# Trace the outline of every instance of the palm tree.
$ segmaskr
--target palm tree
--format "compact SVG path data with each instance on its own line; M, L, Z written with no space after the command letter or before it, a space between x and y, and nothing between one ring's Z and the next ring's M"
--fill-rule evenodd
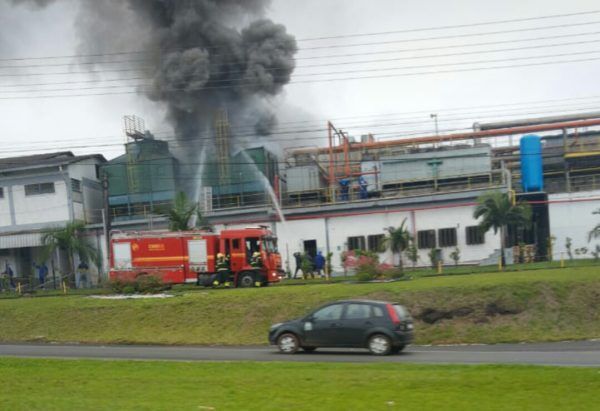
M169 222L169 229L172 231L186 231L191 229L189 228L199 228L197 227L211 229L210 225L203 217L199 209L198 204L195 204L189 201L187 195L183 192L178 192L171 207L165 211Z
M399 262L398 266L402 272L403 268L402 253L408 248L411 238L410 234L406 226L406 217L402 222L400 226L396 228L391 226L385 229L389 235L385 238L384 242L389 248L392 251L393 255L399 254Z
M476 219L482 218L479 227L484 233L492 229L496 235L500 230L500 237L501 261L503 266L505 266L505 241L506 227L509 225L522 225L527 226L530 224L532 212L529 204L521 202L515 204L509 199L508 194L498 191L494 191L482 195L478 200L478 204L475 209L472 217Z
M99 258L98 251L82 237L83 231L85 227L85 223L78 221L68 222L64 227L48 228L42 234L42 243L45 247L43 255L44 260L47 260L57 249L65 251L67 255L69 265L71 281L74 281L75 267L75 254L79 255L80 260L87 261L93 261L96 265Z
M598 224L589 232L588 237L588 242L590 242L592 238L596 238L600 237L600 224ZM591 213L595 215L600 215L600 209L599 209L595 211Z

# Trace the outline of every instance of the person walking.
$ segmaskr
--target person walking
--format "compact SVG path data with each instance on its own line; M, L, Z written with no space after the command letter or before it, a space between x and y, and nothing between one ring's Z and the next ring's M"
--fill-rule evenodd
M325 257L323 256L321 251L318 251L318 252L315 258L315 270L318 276L322 278L326 275L324 275L325 261Z
M45 285L46 279L48 272L48 268L45 263L38 265L34 263L34 265L37 271L39 285L41 289L45 289Z
M8 278L9 282L9 285L12 290L15 290L16 287L15 282L15 275L13 270L12 269L11 265L7 263L6 266L6 274Z
M79 263L79 264L77 268L76 275L76 287L77 289L82 288L87 288L88 286L88 275L89 267L87 263L83 260Z
M299 252L295 252L293 255L295 260L295 264L296 266L294 274L292 278L295 279L297 278L298 271L301 271L304 276L304 274L302 271L302 254Z

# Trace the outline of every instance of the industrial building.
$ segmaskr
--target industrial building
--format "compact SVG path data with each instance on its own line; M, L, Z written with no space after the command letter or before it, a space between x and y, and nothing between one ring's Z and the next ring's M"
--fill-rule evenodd
M341 270L341 255L345 250L360 249L378 250L386 228L400 225L405 219L419 249L419 265L428 265L430 248L435 248L446 264L450 262L449 254L457 247L461 250L461 262L472 264L497 264L501 239L491 231L481 236L472 215L477 198L490 190L511 191L517 199L529 202L534 213L531 228L510 227L507 234L508 260L512 262L512 247L526 246L531 259L559 258L566 253L565 243L570 237L574 251L594 250L597 242L588 242L588 232L594 225L592 211L600 207L600 132L596 129L600 124L599 112L575 116L564 116L475 125L473 132L448 135L378 141L370 134L356 140L329 123L328 147L291 150L284 162L280 186L285 223L270 209L211 210L210 217L224 226L258 223L270 225L279 234L282 253L291 267L291 255L297 250L313 254L318 250L332 252L335 270ZM382 261L397 263L389 251L381 254Z
M533 210L533 224L529 228L509 227L506 240L508 262L513 261L513 246L526 246L531 259L560 258L566 251L567 236L580 257L597 247L595 241L588 242L588 232L595 225L593 211L600 208L600 112L579 115L539 118L499 123L475 124L473 131L464 133L383 140L369 134L356 139L328 123L327 146L287 150L285 158L277 158L263 146L234 151L226 117L220 114L215 123L215 144L203 166L200 204L204 214L217 228L267 225L278 234L280 250L286 266L293 270L293 253L297 251L314 254L318 251L333 253L333 267L336 272L342 272L341 257L345 250L366 249L379 252L387 227L397 227L405 220L419 250L419 265L429 265L429 251L434 248L445 263L450 263L450 253L458 247L462 264L497 264L501 237L491 231L481 235L472 214L478 197L491 190L509 192L519 200L529 201ZM167 227L165 220L156 213L152 217L131 213L127 220L114 218L113 228L123 230ZM110 172L111 207L117 207L118 198L139 199L138 192L126 185L132 178ZM167 200L174 195L178 183L166 186L152 183L145 186L145 197L136 204ZM177 162L163 145L157 152L171 159L167 165L177 181ZM144 152L142 148L131 149L129 144L141 145L167 144L142 137L127 145L128 152ZM395 264L398 257L384 250L380 260ZM132 156L120 158L122 170L130 170ZM159 171L155 168L141 173L147 179ZM119 161L113 160L107 170Z
M156 140L151 133L145 131L143 122L135 116L125 116L125 133L128 140L125 146L125 154L111 160L102 167L102 174L106 176L108 185L108 194L109 214L112 220L116 221L140 218L148 218L160 212L160 207L169 204L174 199L177 189L176 177L178 163L174 156L170 153L168 141Z
M33 273L33 263L40 263L43 252L42 236L44 229L63 226L68 222L77 220L92 224L102 222L102 188L99 178L99 169L106 161L102 155L75 156L71 151L0 159L0 272L5 272L9 266L16 276L26 278ZM69 270L65 254L60 252L46 262L51 269L51 273ZM99 238L90 237L96 246L100 247Z

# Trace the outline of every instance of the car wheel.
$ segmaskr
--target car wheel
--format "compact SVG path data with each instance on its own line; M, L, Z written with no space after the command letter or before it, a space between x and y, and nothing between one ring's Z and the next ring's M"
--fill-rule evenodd
M405 345L401 344L403 345L394 346L391 351L392 354L397 354L401 352L405 347Z
M310 353L314 352L317 348L318 347L302 347L303 351L306 351L304 352Z
M280 352L286 354L293 354L297 352L299 348L299 343L298 339L296 335L292 333L285 333L278 337L277 342L278 347Z
M392 350L392 343L390 338L383 334L375 334L369 338L368 343L368 348L371 353L375 355L381 355L381 356L390 354Z
M248 272L245 272L241 274L239 279L238 282L239 287L243 288L247 288L254 287L254 278L253 274Z

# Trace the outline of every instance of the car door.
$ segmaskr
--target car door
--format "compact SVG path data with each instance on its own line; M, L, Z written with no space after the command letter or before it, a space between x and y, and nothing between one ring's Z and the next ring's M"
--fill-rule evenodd
M341 340L338 344L345 346L363 346L365 342L368 330L373 327L373 321L371 317L371 305L364 303L355 302L357 303L347 303L345 312L339 326L339 336Z
M305 335L305 345L319 347L331 347L336 346L336 342L340 340L339 333L340 322L344 307L344 303L336 303L321 308L316 311L305 319L303 326Z

